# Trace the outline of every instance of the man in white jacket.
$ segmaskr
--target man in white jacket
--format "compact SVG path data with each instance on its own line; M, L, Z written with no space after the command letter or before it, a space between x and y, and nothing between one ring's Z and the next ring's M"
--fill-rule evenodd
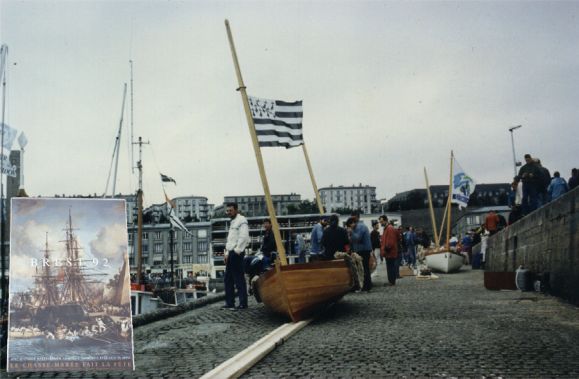
M224 280L226 303L223 309L246 309L248 306L247 291L243 265L243 261L245 253L245 249L250 240L249 235L249 231L247 219L238 212L238 207L237 203L227 203L226 214L231 218L224 255L225 255L226 265ZM235 289L237 289L239 300L239 304L237 308L235 306Z

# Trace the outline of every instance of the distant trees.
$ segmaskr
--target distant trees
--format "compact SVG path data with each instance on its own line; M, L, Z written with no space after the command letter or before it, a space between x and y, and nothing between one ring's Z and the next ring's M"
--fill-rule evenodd
M297 206L292 204L288 205L287 208L287 214L289 215L300 214L315 214L319 213L319 210L316 202L307 200L302 200Z

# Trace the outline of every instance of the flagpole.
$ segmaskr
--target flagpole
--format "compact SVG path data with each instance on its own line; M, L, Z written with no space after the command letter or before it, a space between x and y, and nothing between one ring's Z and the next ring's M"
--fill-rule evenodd
M249 105L248 98L240 69L231 31L228 20L225 20L225 24L230 47L235 67L236 74L238 81L239 88L237 89L241 95L251 138L253 145L261 180L264 191L268 212L270 217L281 265L287 265L287 260L275 211L269 188L269 186L265 172L264 164L256 133L254 124Z
M0 46L0 55L1 65L0 78L2 81L2 97L1 122L0 161L0 257L1 270L0 279L0 289L2 293L2 297L0 303L0 315L4 315L7 308L8 299L6 277L5 273L6 269L6 258L5 239L6 219L4 216L5 211L4 202L4 184L3 179L4 175L2 171L5 162L4 159L4 136L6 129L4 124L5 120L6 88L6 71L8 47L4 44ZM8 333L4 333L5 339Z
M324 209L315 179L309 157L306 147L305 142L302 145L302 147L304 154L309 173L312 184L316 198L316 199L320 214L324 214Z
M430 215L434 233L435 243L438 248L439 245L439 240L437 231L435 218L430 189L427 173L425 166L424 168L424 173L428 198Z
M449 245L451 222L452 195L453 183L453 152L451 149L450 170L449 193L448 199L447 202L448 211L447 222L447 231L446 236L447 234L446 245L446 249L449 250Z

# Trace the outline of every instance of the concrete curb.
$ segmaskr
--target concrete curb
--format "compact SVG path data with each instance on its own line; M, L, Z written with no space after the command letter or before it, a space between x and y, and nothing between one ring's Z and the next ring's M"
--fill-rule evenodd
M217 294L211 295L189 302L177 306L173 306L166 308L159 309L149 313L132 317L132 323L134 328L164 319L176 316L191 310L199 308L225 299L225 293L219 293Z

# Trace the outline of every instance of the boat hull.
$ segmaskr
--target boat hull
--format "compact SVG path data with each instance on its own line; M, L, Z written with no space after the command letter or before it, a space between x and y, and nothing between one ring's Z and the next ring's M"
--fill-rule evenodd
M260 276L256 284L256 290L265 306L274 312L286 315L295 322L308 318L329 304L338 300L351 290L353 286L352 272L346 260L332 260L282 266L277 267Z
M434 253L426 256L426 264L431 270L445 273L449 273L456 272L462 267L464 259L461 255L456 254L449 252L440 252L438 253Z

